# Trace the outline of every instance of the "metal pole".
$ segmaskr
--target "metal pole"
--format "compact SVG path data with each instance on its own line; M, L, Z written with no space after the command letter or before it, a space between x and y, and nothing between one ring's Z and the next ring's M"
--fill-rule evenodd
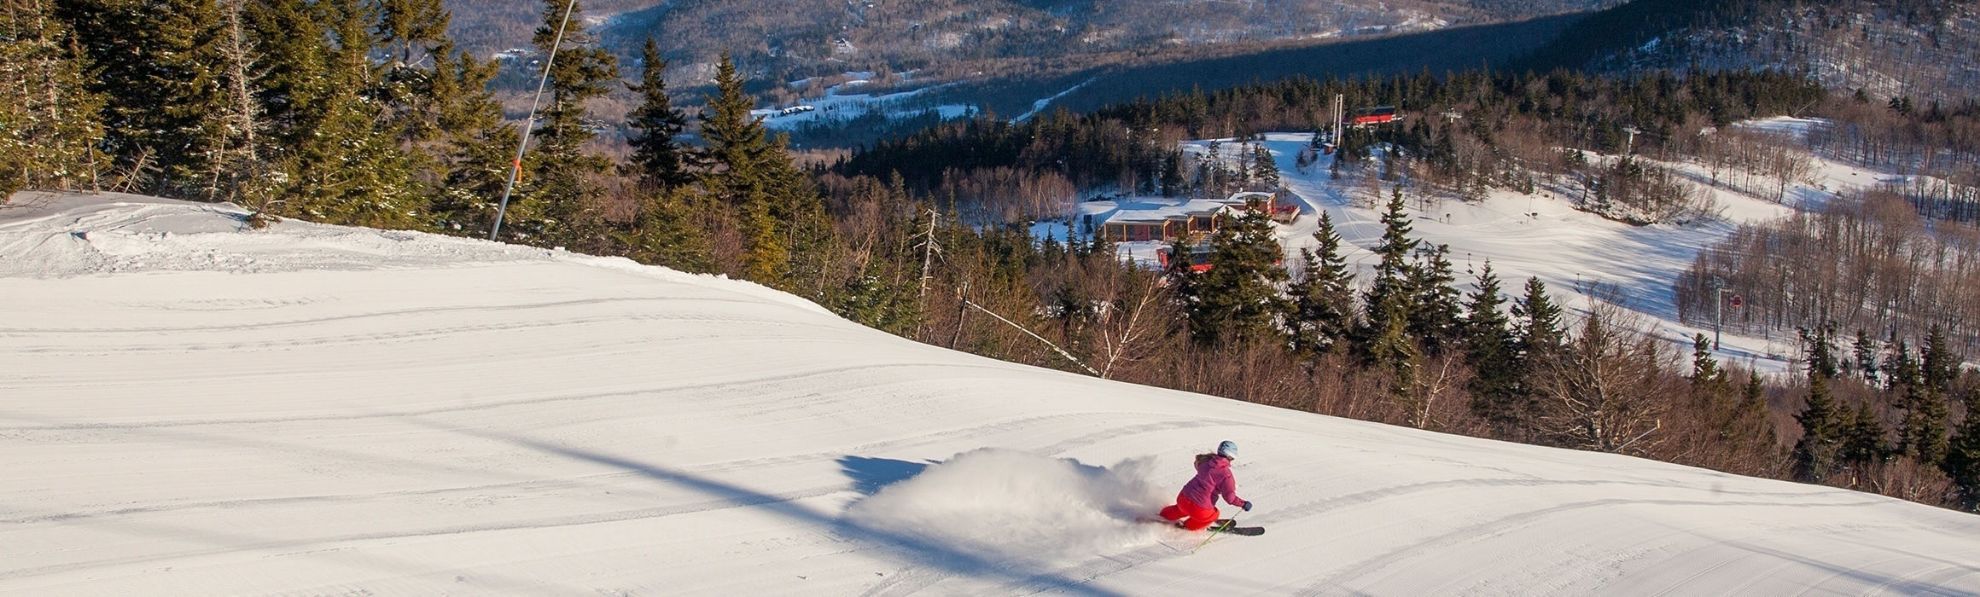
M1235 527L1235 514L1232 518L1226 519L1224 523L1210 529L1207 537L1194 548L1189 553L1194 553L1206 545L1219 534L1221 534ZM1221 509L1219 509L1219 515L1221 515Z
M539 80L539 85L535 93L518 149L512 163L512 170L505 184L505 188L498 207L498 213L490 231L489 240L493 241L497 239L513 190L521 175L520 171L525 150L533 132L536 115L555 57L558 52L571 14L576 4L576 0L567 0L566 8L549 54L546 58L543 72Z
M1723 317L1724 295L1726 289L1721 286L1714 289L1716 290L1715 314L1715 330L1713 346L1714 351L1720 350L1720 341L1722 333L1723 323Z

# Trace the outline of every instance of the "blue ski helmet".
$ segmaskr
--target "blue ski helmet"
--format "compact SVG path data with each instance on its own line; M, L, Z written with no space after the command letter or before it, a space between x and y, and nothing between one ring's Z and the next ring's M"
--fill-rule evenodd
M1221 442L1217 449L1217 454L1233 460L1235 460L1236 456L1237 446L1235 442L1227 440Z

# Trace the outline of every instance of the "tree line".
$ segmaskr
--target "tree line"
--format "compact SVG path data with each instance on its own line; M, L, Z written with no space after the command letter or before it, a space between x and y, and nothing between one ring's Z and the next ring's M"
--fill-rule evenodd
M1744 225L1725 239L1701 251L1674 283L1680 319L1695 325L1715 325L1723 311L1725 329L1749 335L1789 334L1796 330L1827 325L1867 332L1878 339L1890 335L1918 338L1936 327L1962 352L1980 353L1980 288L1971 283L1980 277L1980 230L1956 224L1936 223L1921 216L1900 194L1871 188L1857 197L1837 200L1816 213L1801 213L1770 222ZM1738 308L1721 307L1722 293L1742 299Z

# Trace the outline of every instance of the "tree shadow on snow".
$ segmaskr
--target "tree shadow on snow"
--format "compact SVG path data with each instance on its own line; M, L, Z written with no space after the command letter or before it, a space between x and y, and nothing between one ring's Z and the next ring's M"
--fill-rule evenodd
M901 460L848 455L837 459L841 469L852 482L855 490L864 495L871 496L886 486L911 478L919 474L932 464L939 464L935 461L917 462Z

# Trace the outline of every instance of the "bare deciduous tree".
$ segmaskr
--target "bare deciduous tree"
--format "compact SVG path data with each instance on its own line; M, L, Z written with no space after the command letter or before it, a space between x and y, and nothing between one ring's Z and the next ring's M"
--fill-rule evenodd
M1540 418L1541 432L1562 444L1582 449L1640 455L1650 450L1662 439L1659 435L1669 403L1659 395L1658 375L1672 366L1672 357L1666 344L1644 330L1640 317L1604 301L1598 302L1566 349L1539 364L1536 386L1547 414Z

